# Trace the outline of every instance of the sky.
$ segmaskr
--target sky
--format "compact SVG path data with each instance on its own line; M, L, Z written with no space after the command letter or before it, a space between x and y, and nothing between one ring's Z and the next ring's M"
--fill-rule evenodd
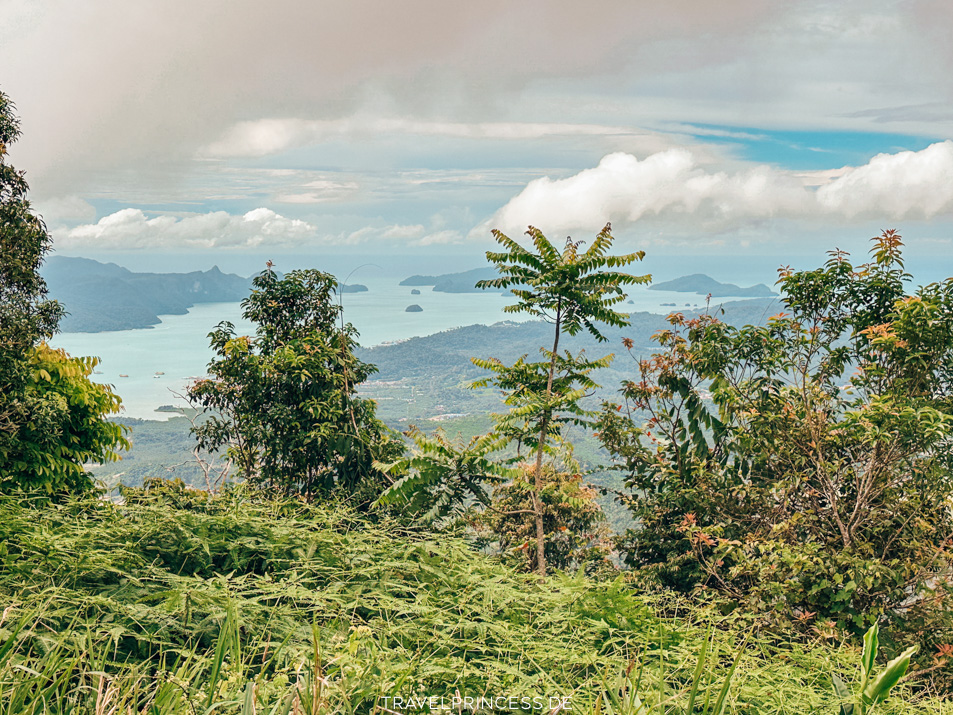
M442 0L370 1L212 0L0 0L0 89L16 103L24 135L9 151L14 165L26 171L35 208L44 216L59 254L115 257L128 266L239 266L245 261L289 255L403 256L423 262L432 255L460 256L470 266L492 243L491 228L518 237L532 224L552 237L587 239L611 221L618 248L671 257L746 257L818 261L835 246L862 255L882 228L899 228L911 258L936 267L953 263L953 4L944 1L640 0L446 2Z

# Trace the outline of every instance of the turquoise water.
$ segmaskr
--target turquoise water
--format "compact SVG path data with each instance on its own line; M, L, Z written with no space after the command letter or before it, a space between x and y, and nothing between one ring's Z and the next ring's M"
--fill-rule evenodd
M99 333L60 333L50 342L74 355L92 355L102 358L95 380L114 386L124 402L124 416L163 420L169 414L154 412L161 405L184 405L184 400L175 396L182 393L190 381L205 374L211 355L207 335L219 321L230 320L243 333L252 333L252 326L242 321L240 304L236 303L197 304L185 315L163 316L161 323L152 328ZM512 301L508 296L490 293L449 294L432 292L429 287L420 287L421 295L411 295L412 288L398 285L400 278L362 278L360 282L368 286L369 292L343 295L344 317L360 331L360 344L370 346L421 336L471 324L491 324L503 320L527 320L525 315L503 313L503 307ZM661 304L675 302L680 309L689 303L697 306L702 298L690 294L650 291L645 287L636 287L629 294L633 304L623 306L631 312L641 311L665 313L675 309ZM404 310L411 304L419 304L424 312L408 313Z

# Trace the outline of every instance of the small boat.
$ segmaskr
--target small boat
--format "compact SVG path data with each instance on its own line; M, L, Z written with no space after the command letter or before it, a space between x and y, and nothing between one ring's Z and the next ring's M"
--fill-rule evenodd
M123 378L127 378L130 376L127 374L120 374L119 377Z
M161 371L158 371L153 374L156 376L161 376L165 374L165 373Z

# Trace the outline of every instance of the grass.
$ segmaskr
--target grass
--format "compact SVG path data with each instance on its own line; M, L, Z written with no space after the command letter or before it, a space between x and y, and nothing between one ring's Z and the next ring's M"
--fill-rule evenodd
M453 535L409 532L391 521L372 524L346 509L261 500L241 487L215 497L178 487L151 494L133 492L124 506L88 498L58 504L20 497L0 497L0 713L349 713L426 712L406 706L410 697L439 696L447 706L456 698L517 698L495 704L542 703L569 697L572 712L617 714L714 712L721 696L725 713L838 713L831 672L851 683L857 670L859 648L790 643L747 634L710 610L635 592L623 579L599 584L579 576L558 574L545 581L512 572ZM901 691L876 711L884 714L953 712L945 702L927 699L912 703L909 688Z

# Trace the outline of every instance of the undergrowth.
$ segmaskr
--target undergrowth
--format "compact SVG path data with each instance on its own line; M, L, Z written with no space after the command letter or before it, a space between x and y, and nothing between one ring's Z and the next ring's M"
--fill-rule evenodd
M154 493L131 491L123 505L85 497L58 504L24 496L0 498L0 639L0 714L48 713L399 713L426 712L418 698L435 695L440 706L483 697L505 711L524 703L534 712L549 712L549 704L569 697L569 713L683 713L691 699L695 712L711 712L722 690L725 713L838 713L839 703L830 684L833 671L849 683L856 675L858 648L783 643L744 633L710 611L636 593L621 578L604 584L560 573L545 580L519 574L474 551L462 537L406 531L394 523L370 523L344 508L261 499L242 487L214 497L187 489L165 488ZM953 712L943 701L915 697L904 685L877 713L890 714ZM645 709L637 710L631 695L636 688Z

